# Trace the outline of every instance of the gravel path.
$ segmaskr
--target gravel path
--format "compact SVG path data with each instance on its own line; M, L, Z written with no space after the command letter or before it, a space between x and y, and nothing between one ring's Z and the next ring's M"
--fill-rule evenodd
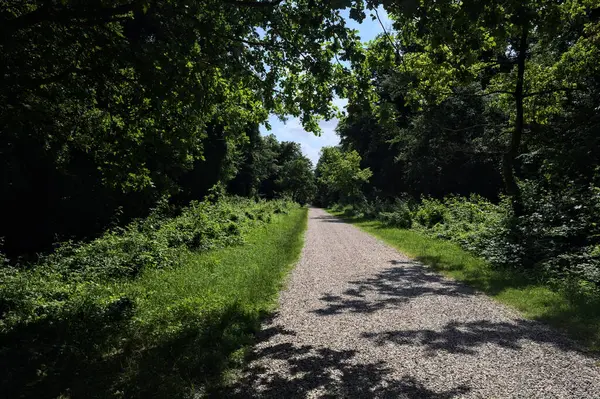
M559 333L538 323L521 319L515 312L464 286L433 273L373 237L319 209L310 209L306 244L301 258L290 278L287 289L281 293L279 313L264 325L253 353L253 359L228 396L289 398L300 397L483 398L600 398L600 364L597 359L587 357Z

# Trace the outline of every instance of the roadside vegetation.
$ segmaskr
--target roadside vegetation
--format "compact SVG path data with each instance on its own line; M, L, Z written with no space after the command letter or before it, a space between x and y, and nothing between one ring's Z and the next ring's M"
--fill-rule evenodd
M474 251L473 242L464 238L464 233L453 236L447 234L440 234L439 230L448 228L442 221L433 228L428 228L412 218L417 212L394 211L394 205L390 205L387 212L383 212L378 216L358 211L350 206L333 206L329 212L353 224L393 246L402 252L449 277L467 284L505 304L517 309L524 317L544 322L560 329L593 351L600 351L600 294L594 286L581 280L566 281L536 272L513 267L503 267L495 264L480 251ZM468 234L473 237L477 234L469 230ZM486 248L488 254L494 248Z
M219 386L228 369L239 365L243 357L245 346L252 342L252 335L273 306L285 274L300 252L307 210L289 201L260 201L238 198L224 199L191 204L177 217L164 216L164 210L156 209L149 218L135 222L123 229L112 231L89 243L62 246L58 251L26 269L3 268L0 289L0 305L3 315L0 325L0 361L6 368L1 380L1 390L9 397L181 397L203 392Z
M393 27L368 44L363 62L353 64L358 89L350 96L346 114L336 129L341 141L339 147L324 149L316 168L318 190L315 202L327 208L339 203L354 218L365 218L364 227L437 268L519 308L525 315L558 325L598 350L600 341L600 159L598 127L600 122L599 35L598 2L569 0L555 2L537 1L492 1L480 6L461 1L426 1L410 6L394 2L388 11L394 15Z
M313 166L296 142L283 142L260 132L271 114L301 116L307 130L318 131L316 119L335 115L331 94L339 76L330 61L332 54L313 44L338 39L334 53L359 44L355 34L341 26L343 5L314 8L305 3L227 1L37 0L0 0L0 341L0 396L13 398L164 397L190 397L219 384L226 370L240 360L260 317L270 309L286 269L298 254L306 211L297 205L309 202L314 192ZM323 29L323 11L334 28Z

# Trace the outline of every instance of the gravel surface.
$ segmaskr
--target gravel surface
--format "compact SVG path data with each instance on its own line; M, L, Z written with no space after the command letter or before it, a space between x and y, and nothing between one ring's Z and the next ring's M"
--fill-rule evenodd
M600 398L600 362L584 355L573 343L549 327L520 318L517 313L463 285L437 275L366 233L329 215L325 211L312 208L309 213L309 222L302 256L280 297L280 307L277 315L265 323L253 352L253 359L228 396L289 398L300 397L483 398Z

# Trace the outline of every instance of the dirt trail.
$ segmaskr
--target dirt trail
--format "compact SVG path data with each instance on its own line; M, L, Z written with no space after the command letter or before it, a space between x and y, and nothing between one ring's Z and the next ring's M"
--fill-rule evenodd
M600 365L597 360L585 356L559 333L541 324L521 319L515 312L460 284L437 275L369 235L319 209L310 209L305 247L301 258L290 278L287 289L281 293L279 313L263 327L250 364L229 396L252 397L330 397L451 398L458 397L489 398L600 398Z

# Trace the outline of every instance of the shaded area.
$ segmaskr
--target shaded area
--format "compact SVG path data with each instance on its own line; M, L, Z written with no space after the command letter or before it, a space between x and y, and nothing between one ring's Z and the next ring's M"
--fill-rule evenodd
M356 357L358 352L354 350L337 350L309 345L295 345L289 342L273 343L268 346L256 350L252 355L252 363L238 382L224 391L218 393L215 397L246 398L252 397L271 398L303 398L315 393L324 398L416 398L447 399L461 396L472 390L468 386L460 385L442 392L436 392L427 388L424 383L408 375L397 378L393 376L393 370L382 361L371 363L362 363ZM294 332L271 326L263 338L277 340L277 335L295 335ZM275 368L267 368L265 364L275 364Z
M334 216L328 215L320 215L318 216L311 216L310 219L314 220L318 220L319 222L332 223L348 223L345 220Z
M537 322L526 320L517 320L509 322L493 322L485 320L460 323L453 321L448 323L439 331L429 329L388 331L375 333L363 333L361 337L369 339L379 345L390 343L398 345L424 346L428 355L435 356L437 352L458 353L462 354L475 355L480 347L490 344L517 351L522 350L522 344L526 341L549 344L559 348L564 351L577 351L569 341Z
M313 311L313 313L326 316L345 312L360 313L372 313L385 308L397 306L417 297L428 295L463 297L475 295L475 291L467 286L443 278L438 275L426 272L424 268L412 262L390 260L391 264L397 267L386 269L374 275L361 280L349 281L350 287L340 295L325 294L320 299L326 303L324 307Z
M244 350L253 342L264 314L270 312L273 298L289 265L300 254L307 210L294 208L287 215L278 216L269 224L262 224L244 232L245 245L203 253L190 253L176 269L149 271L135 280L120 280L110 284L100 280L93 288L85 287L68 297L69 292L54 290L43 305L52 306L51 310L41 314L42 306L31 307L30 316L18 323L6 317L12 302L0 301L0 352L0 398L186 398L199 387L208 391L214 386L220 386L230 368L240 366ZM82 286L68 287L74 291Z
M401 306L416 298L424 296L442 296L462 298L478 295L475 290L461 283L446 279L436 274L427 272L425 268L413 262L391 260L390 263L396 267L386 269L366 278L349 282L350 287L339 295L325 294L319 298L325 306L310 312L323 316L333 316L337 314L348 313L370 314L385 309ZM534 342L550 344L563 350L581 351L571 341L537 321L518 319L507 322L495 322L480 320L463 323L452 321L445 325L441 331L427 330L387 331L379 333L366 333L361 337L370 339L381 345L387 342L403 345L425 346L431 356L438 350L453 353L475 354L479 346L493 344L506 348L517 350L521 348L521 342L528 340Z
M465 253L466 256L470 256L476 262L478 262L485 266L478 268L469 265L465 265L465 259L455 259L449 258L443 254L439 255L431 255L423 254L415 258L415 260L426 265L436 271L441 272L460 273L461 279L465 283L490 295L497 295L508 288L524 288L536 285L536 281L535 276L525 271L500 268L492 268L481 259L475 258L472 254ZM448 242L442 242L449 246L454 244Z
M327 213L317 216L311 216L310 219L316 220L327 223L349 223L347 224L366 222L373 221L373 219L363 216L361 217L354 215L351 209L347 209L340 213L335 216L331 214Z
M95 312L65 315L63 319L46 319L15 330L10 334L0 335L0 362L3 372L0 377L0 396L8 398L54 398L62 396L74 398L111 398L115 397L138 398L164 398L187 397L195 386L209 388L221 385L224 370L232 366L232 355L239 349L251 343L260 323L260 313L248 312L235 304L207 313L200 317L192 311L181 317L183 326L162 332L158 326L147 326L146 330L135 329L130 308L111 313Z

